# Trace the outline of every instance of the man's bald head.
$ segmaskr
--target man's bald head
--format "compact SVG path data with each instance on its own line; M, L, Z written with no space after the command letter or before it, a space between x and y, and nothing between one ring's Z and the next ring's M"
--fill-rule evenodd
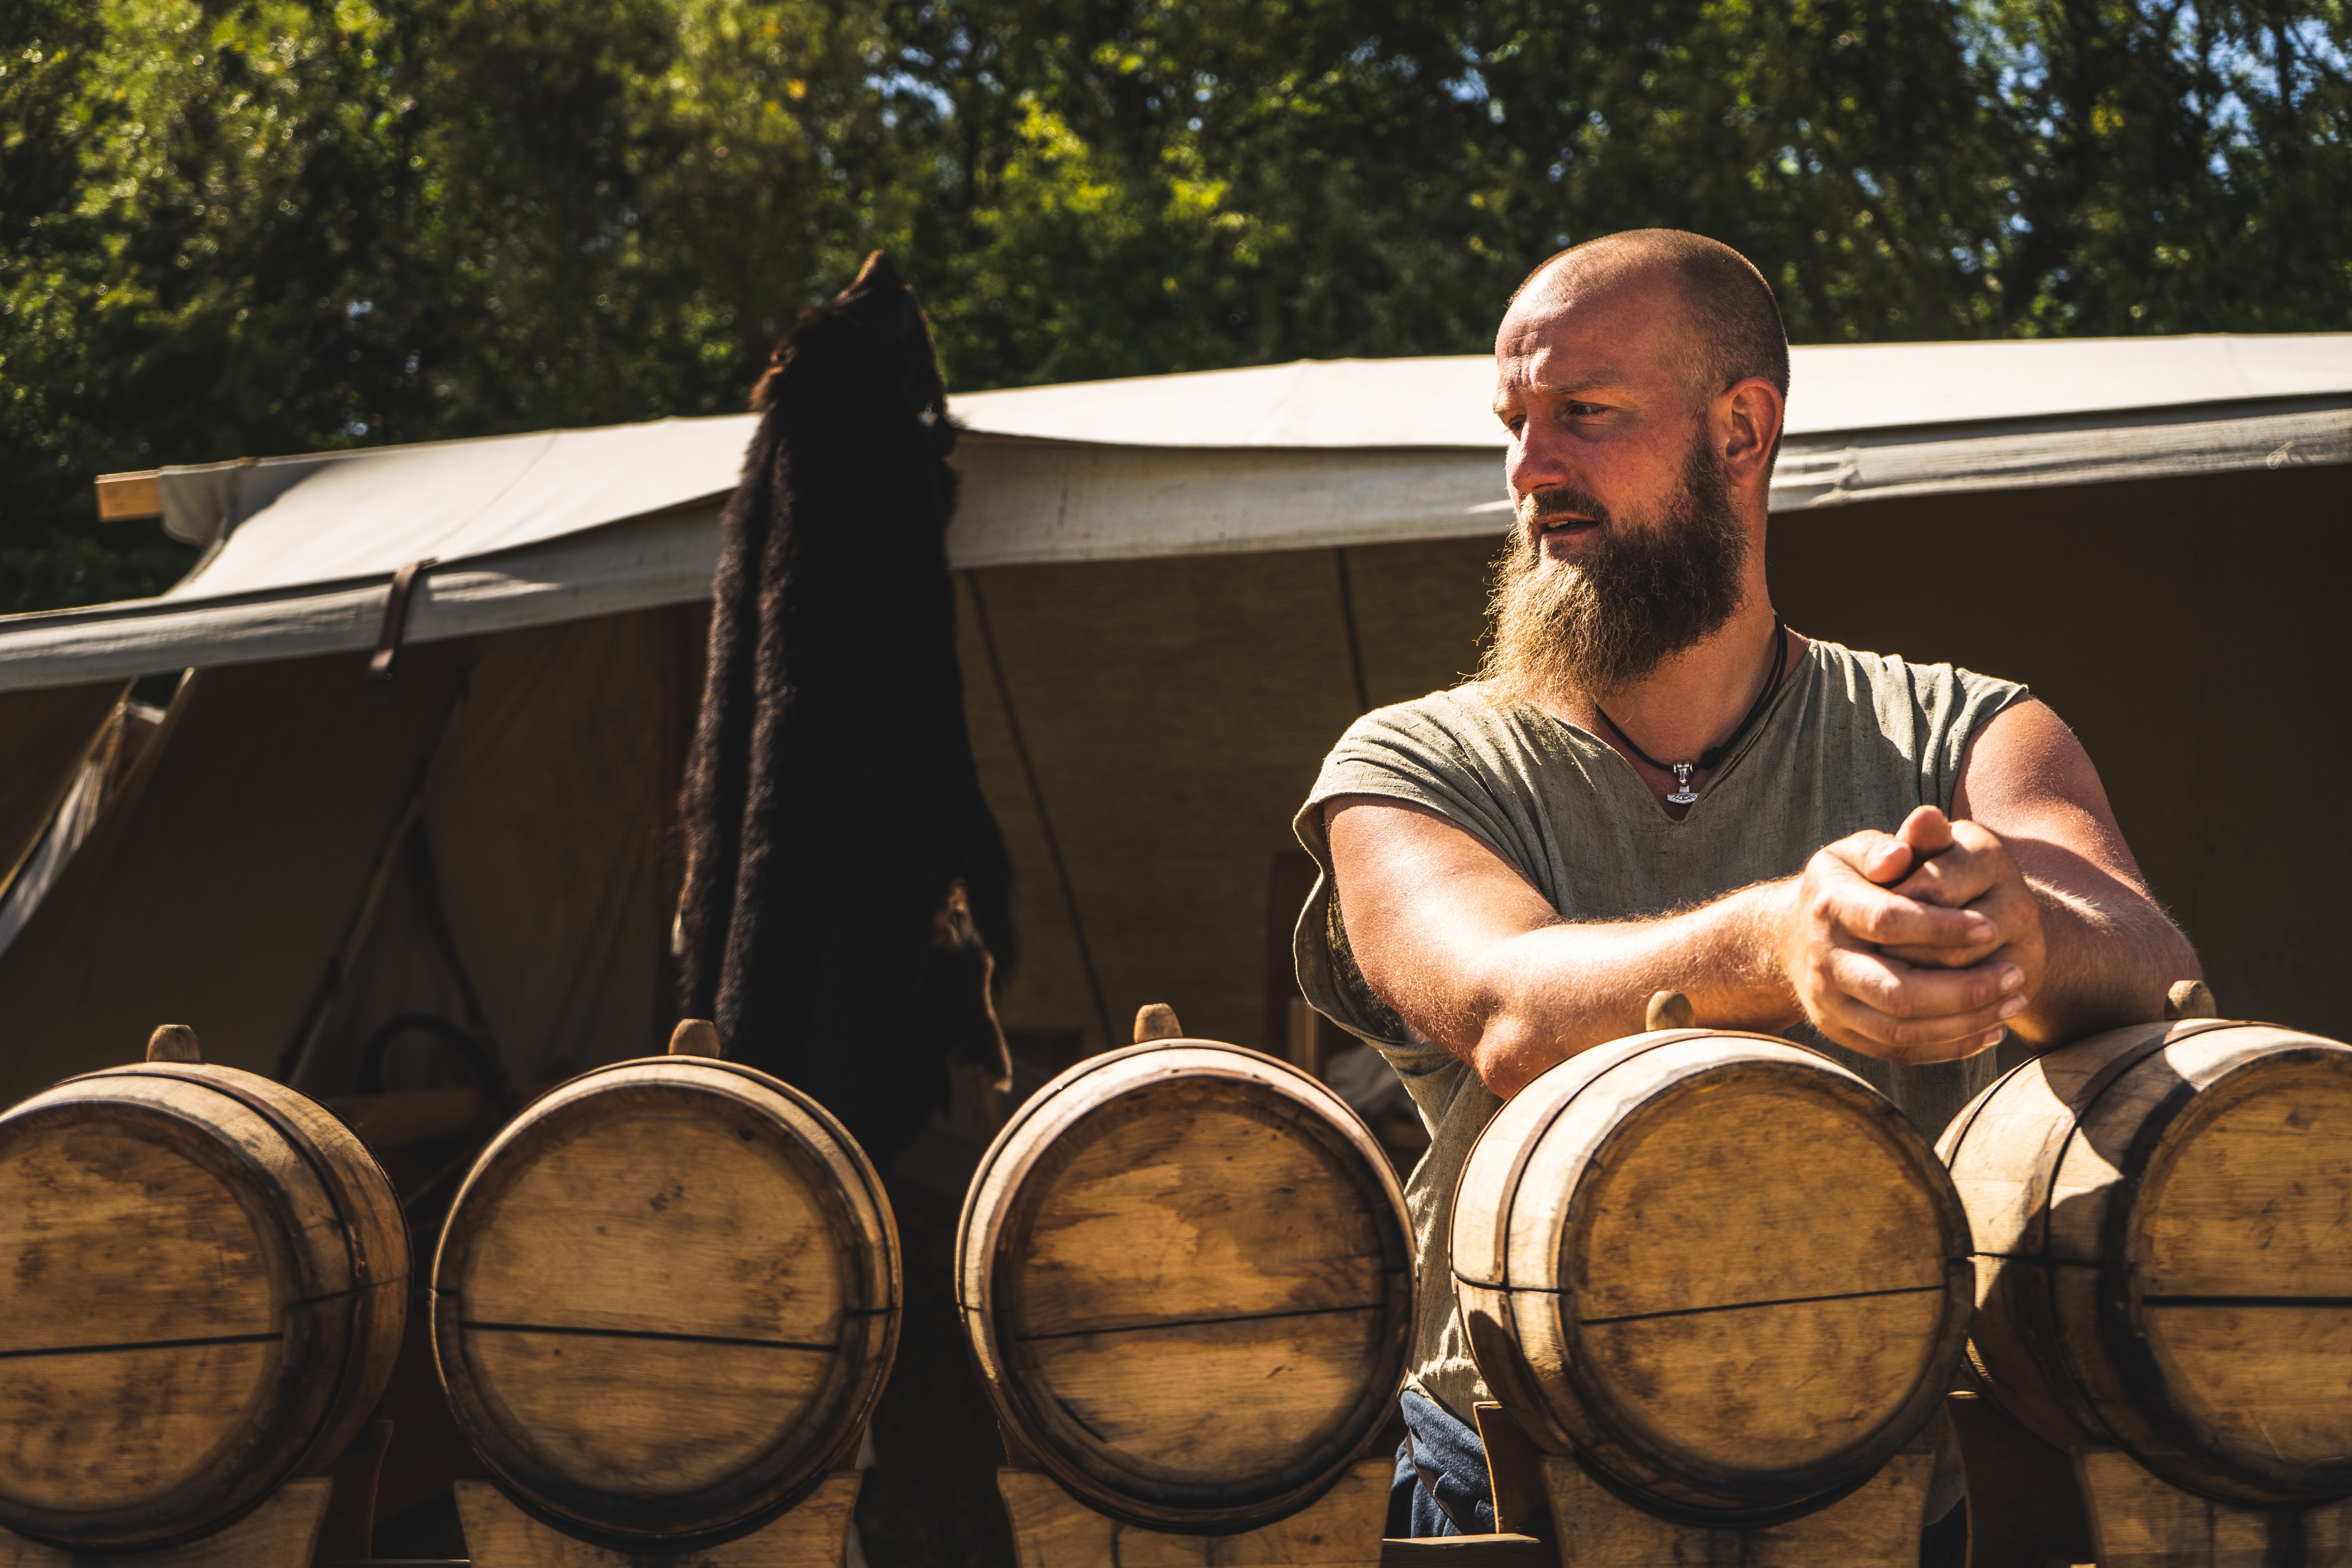
M1524 304L1565 303L1624 286L1662 282L1673 288L1683 317L1677 370L1696 394L1709 398L1742 380L1754 377L1768 381L1785 397L1790 382L1785 330L1770 287L1756 268L1731 247L1700 235L1672 229L1642 229L1605 236L1559 252L1537 268L1513 295L1514 313Z

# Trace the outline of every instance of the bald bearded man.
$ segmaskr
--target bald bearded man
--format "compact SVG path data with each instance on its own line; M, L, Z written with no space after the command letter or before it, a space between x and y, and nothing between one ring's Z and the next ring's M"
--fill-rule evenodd
M2194 954L2146 888L2087 754L2057 716L2016 683L1812 639L1781 624L1764 576L1768 489L1789 390L1786 335L1769 284L1736 251L1696 235L1654 229L1612 236L1556 255L1521 285L1497 333L1495 411L1510 436L1506 472L1517 523L1493 592L1488 657L1477 681L1366 715L1334 747L1296 826L1325 872L1297 930L1298 976L1312 1005L1383 1053L1411 1090L1433 1142L1407 1185L1417 1234L1421 1289L1393 1530L1428 1536L1493 1529L1472 1406L1486 1396L1451 1299L1446 1226L1463 1160L1500 1102L1568 1056L1640 1030L1653 992L1682 990L1703 1024L1780 1034L1825 1049L1885 1089L1930 1138L1992 1074L1990 1049L2008 1031L2033 1048L2161 1015L2170 982L2200 976ZM1894 581L1887 595L1935 594L1934 582ZM1958 1500L1949 1477L1929 1520Z

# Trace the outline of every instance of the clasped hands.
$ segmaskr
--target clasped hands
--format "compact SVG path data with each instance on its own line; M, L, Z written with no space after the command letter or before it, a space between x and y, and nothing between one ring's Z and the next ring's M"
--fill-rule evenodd
M1809 1021L1830 1040L1875 1058L1910 1065L1964 1058L1999 1043L2005 1024L2025 1010L2042 975L2044 947L2039 904L1999 837L1972 821L1950 821L1942 811L1926 805L1914 811L1895 835L1868 830L1829 845L1813 856L1794 888L1795 909L1784 932L1783 967Z

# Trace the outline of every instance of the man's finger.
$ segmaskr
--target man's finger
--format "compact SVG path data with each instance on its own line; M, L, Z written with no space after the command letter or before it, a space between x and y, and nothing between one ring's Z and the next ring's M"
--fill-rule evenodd
M1909 1065L1963 1058L1998 1043L2006 1031L1997 1024L1941 1037L1942 1031L1923 1029L1901 1020L1892 1020L1847 996L1834 995L1823 1003L1815 1025L1833 1041L1877 1058ZM1918 1037L1902 1038L1906 1032Z
M1948 825L1953 842L1931 858L1922 855L1910 871L1894 889L1904 896L1956 908L1972 903L2016 874L2011 860L1999 838L1972 822Z
M1942 810L1930 805L1915 808L1899 827L1895 836L1910 847L1918 860L1925 861L1950 848L1955 842L1951 822Z
M1996 942L2000 933L1996 922L1974 910L1945 908L1902 897L1866 881L1858 875L1830 879L1815 917L1856 941L1875 944L1902 944L1949 948L1980 945Z
M1831 983L1843 994L1895 1020L1937 1026L1932 1037L1948 1039L1972 1027L1978 1032L2024 1009L2022 968L2004 962L1969 969L1919 968L1888 959L1883 953L1843 949L1827 955Z
M1931 968L1963 969L1973 967L2004 952L2010 944L2004 933L1990 942L1965 947L1939 947L1903 944L1886 944L1878 949L1883 956L1907 964Z
M1896 883L1913 869L1914 857L1910 847L1894 836L1873 831L1856 835L1847 840L1828 847L1830 853L1871 882L1884 886Z
M1915 1063L1968 1057L1997 1042L2003 1032L2000 1010L2013 996L1993 1006L1931 1018L1895 1018L1842 991L1833 990L1815 1001L1816 1023L1832 1040L1882 1059Z

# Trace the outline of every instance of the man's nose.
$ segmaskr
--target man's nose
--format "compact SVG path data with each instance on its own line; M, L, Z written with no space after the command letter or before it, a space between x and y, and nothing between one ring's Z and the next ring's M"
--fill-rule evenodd
M1570 483L1574 478L1565 438L1546 421L1531 418L1523 422L1507 452L1506 480L1514 497L1525 496L1538 489Z

